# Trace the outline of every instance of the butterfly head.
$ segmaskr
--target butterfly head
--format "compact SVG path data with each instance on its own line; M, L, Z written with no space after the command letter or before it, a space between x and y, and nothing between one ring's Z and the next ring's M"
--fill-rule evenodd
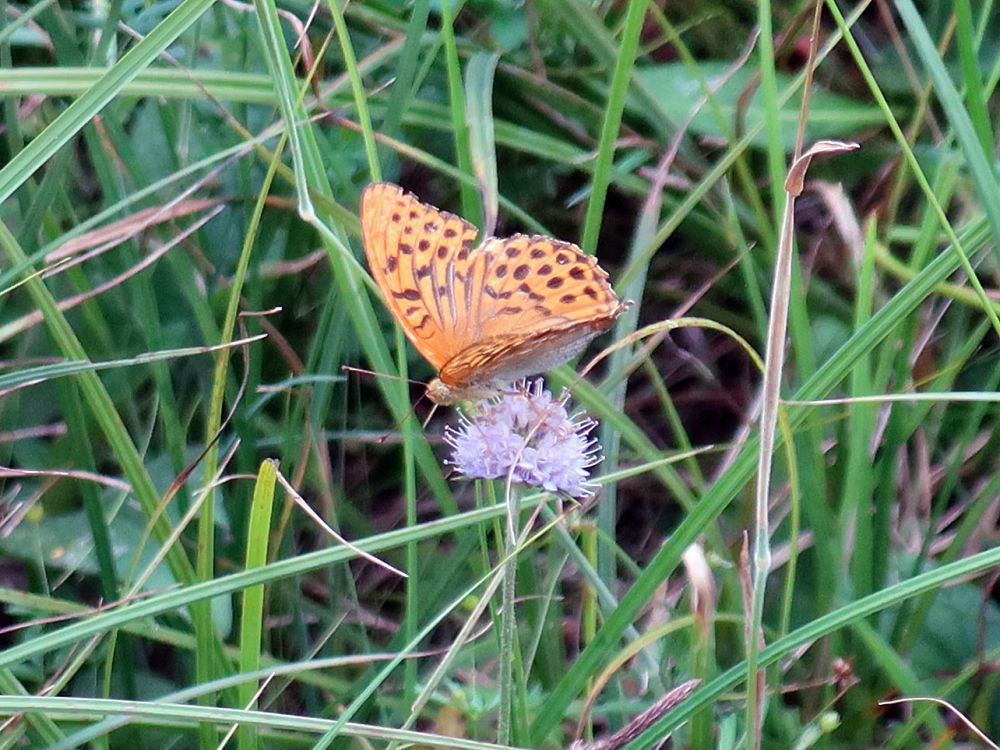
M479 401L496 395L498 389L485 386L449 386L439 378L433 378L426 386L426 396L437 405L448 406L463 402Z

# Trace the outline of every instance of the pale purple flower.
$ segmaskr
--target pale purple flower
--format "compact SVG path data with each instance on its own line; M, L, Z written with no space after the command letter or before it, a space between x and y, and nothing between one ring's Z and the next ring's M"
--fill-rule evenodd
M446 428L445 440L454 449L447 463L469 478L497 479L512 474L513 481L553 492L562 492L579 499L592 494L594 486L587 484L589 469L601 460L598 441L588 435L597 423L589 417L569 417L563 400L554 399L539 379L513 393L479 403L469 415L462 413L459 426Z

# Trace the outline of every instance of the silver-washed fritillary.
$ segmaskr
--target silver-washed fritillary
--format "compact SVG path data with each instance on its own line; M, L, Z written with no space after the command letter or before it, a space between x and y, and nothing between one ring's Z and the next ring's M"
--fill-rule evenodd
M485 398L513 381L552 368L581 352L589 341L606 330L631 303L621 301L610 286L607 273L575 245L543 236L517 234L507 238L488 238L474 248L478 230L463 219L422 202L392 183L374 183L365 188L360 202L363 242L371 274L383 293L386 304L413 345L439 372L427 386L427 395L439 405Z

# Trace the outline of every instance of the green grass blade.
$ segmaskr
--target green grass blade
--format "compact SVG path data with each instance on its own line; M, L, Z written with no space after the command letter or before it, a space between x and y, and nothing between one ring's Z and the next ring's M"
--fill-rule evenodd
M328 0L327 5L331 12L345 67L348 75L361 129L370 174L373 181L377 182L382 180L379 159L367 103L367 97L361 79L357 61L341 8L338 0Z
M270 531L277 467L273 460L265 460L261 465L255 485L251 506L249 527L247 538L246 569L259 568L267 563ZM248 673L259 669L264 644L262 639L264 610L264 589L261 584L244 589L239 641L241 657L239 670ZM252 711L257 705L256 695L257 687L255 682L241 682L239 690L239 708ZM240 724L237 734L237 743L239 750L254 750L258 747L257 733L254 727Z
M931 39L925 25L911 0L896 0L897 9L911 35L917 51L934 84L934 90L949 121L969 167L981 206L988 219L994 237L1000 237L1000 189L994 168L986 156L969 113L963 105L962 99ZM1000 244L994 244L994 254L1000 259Z
M450 119L450 127L454 137L456 165L460 173L473 176L474 171L470 149L470 138L465 116L467 109L454 26L454 14L458 12L459 7L452 7L450 3L442 3L440 7L441 19L441 33L444 43L444 51L448 88ZM467 183L463 182L459 185L461 197L462 214L466 219L479 227L483 227L483 217L479 201L473 189Z
M394 138L398 138L404 113L409 105L414 94L414 83L417 79L417 60L429 17L430 0L415 0L406 29L406 36L403 48L400 54L398 63L394 70L395 80L381 131L384 135ZM382 151L383 157L391 157L391 164L395 164L395 153L385 147Z
M492 99L494 73L500 57L497 53L477 53L471 57L466 67L465 88L470 157L473 173L476 178L482 198L483 236L492 236L496 225L499 205Z
M992 128L985 94L979 69L977 44L973 27L972 11L969 0L956 0L954 5L957 22L956 45L959 53L965 92L965 103L970 121L978 137L981 148L988 159L993 150Z
M621 45L616 55L592 178L590 194L580 242L581 248L588 254L595 254L608 188L610 184L616 144L619 134L628 88L632 75L646 11L648 0L629 0Z

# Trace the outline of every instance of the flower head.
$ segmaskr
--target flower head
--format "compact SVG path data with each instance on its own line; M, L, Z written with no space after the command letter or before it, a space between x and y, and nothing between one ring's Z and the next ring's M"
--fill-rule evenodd
M445 439L454 451L447 462L469 478L497 479L512 474L513 481L579 498L592 494L592 486L588 485L589 469L601 460L597 439L588 436L597 421L587 417L569 417L563 399L554 399L539 379L525 386L518 392L480 403L471 415L462 414L459 426L446 428Z

